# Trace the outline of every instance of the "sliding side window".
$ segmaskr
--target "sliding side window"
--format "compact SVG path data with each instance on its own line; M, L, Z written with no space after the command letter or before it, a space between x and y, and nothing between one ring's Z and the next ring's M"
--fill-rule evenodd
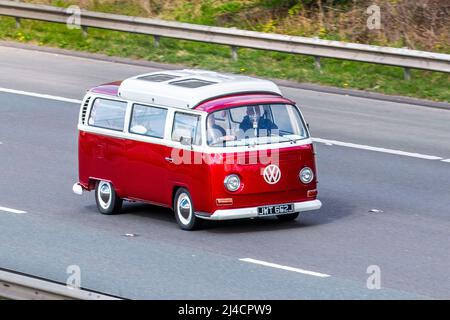
M124 127L127 104L126 102L98 98L94 101L88 122L90 126L91 126L114 130L117 131L123 131Z

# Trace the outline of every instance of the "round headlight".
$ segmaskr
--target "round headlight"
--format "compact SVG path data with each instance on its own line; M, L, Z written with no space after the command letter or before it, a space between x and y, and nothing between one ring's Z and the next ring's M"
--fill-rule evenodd
M300 180L305 184L306 184L310 183L313 179L314 178L314 174L313 172L309 167L305 167L300 171L299 176Z
M233 174L227 176L224 181L224 184L227 190L233 192L238 190L240 186L240 179L237 175Z

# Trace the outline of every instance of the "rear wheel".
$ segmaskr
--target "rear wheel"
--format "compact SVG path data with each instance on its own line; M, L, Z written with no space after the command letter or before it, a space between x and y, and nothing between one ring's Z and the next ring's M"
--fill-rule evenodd
M295 213L281 215L277 215L277 218L281 221L291 221L296 219L299 215L299 213L297 212Z
M100 213L108 215L119 213L121 209L123 200L118 197L116 192L113 186L110 182L104 181L98 181L96 186L95 195L97 206Z
M194 230L198 228L201 224L201 220L195 216L195 212L192 200L190 194L185 188L181 188L177 190L174 199L174 210L176 219L178 224L181 229L186 230Z

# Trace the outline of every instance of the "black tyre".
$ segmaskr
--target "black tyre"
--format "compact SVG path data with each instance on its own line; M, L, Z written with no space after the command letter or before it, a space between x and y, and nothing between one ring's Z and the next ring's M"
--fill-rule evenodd
M299 213L297 212L295 213L280 215L278 215L277 218L281 221L291 221L296 219L299 215Z
M118 197L116 192L113 186L110 182L104 181L98 181L96 187L95 192L95 196L98 209L100 213L108 215L119 213L121 209L123 201Z
M181 188L177 190L174 198L174 202L173 206L176 220L180 228L184 230L194 230L200 227L201 223L201 219L195 216L195 212L193 203L190 194L185 188Z

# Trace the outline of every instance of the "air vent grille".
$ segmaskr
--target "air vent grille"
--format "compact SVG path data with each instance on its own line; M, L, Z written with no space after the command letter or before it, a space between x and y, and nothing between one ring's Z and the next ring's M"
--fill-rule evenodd
M82 108L81 113L81 124L85 124L85 123L87 112L88 107L91 97L88 97L85 101Z

